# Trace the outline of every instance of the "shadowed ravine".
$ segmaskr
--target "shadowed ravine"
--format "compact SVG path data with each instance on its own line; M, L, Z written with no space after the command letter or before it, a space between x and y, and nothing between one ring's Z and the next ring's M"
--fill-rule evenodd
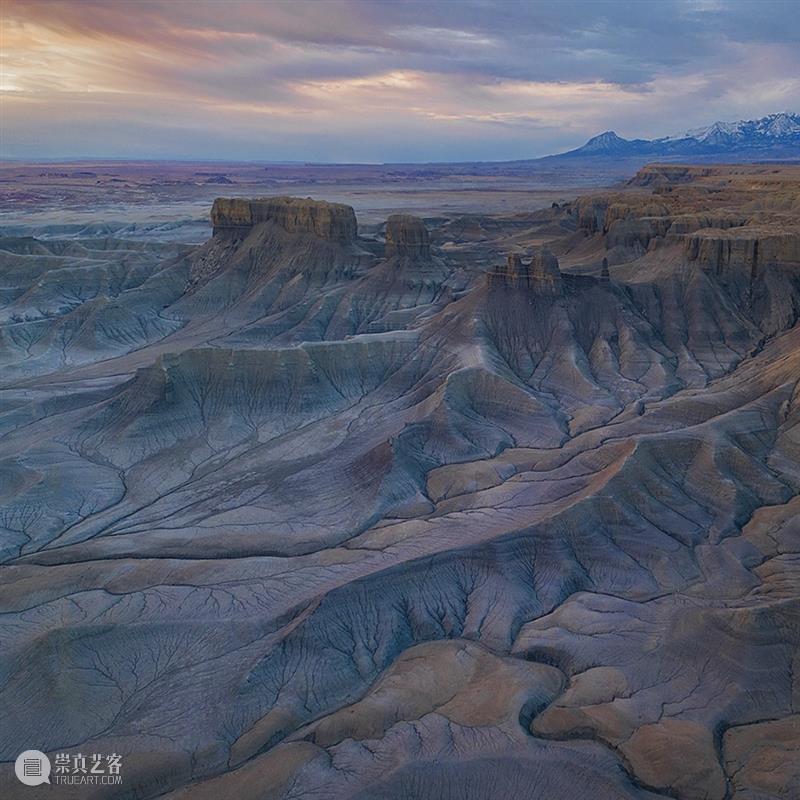
M431 800L582 797L749 800L800 796L800 176L797 169L646 167L627 187L524 216L423 220L394 214L375 236L364 236L349 206L291 198L217 200L212 211L213 237L201 246L20 238L0 239L0 604L2 797L34 797L38 791L14 783L13 762L22 746L121 753L126 764L123 787L58 787L63 798L334 798Z

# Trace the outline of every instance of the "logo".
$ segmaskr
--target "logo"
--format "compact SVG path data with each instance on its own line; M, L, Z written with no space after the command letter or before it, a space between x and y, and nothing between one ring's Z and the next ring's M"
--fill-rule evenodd
M122 756L115 753L105 755L94 753L90 755L63 753L57 753L54 757L53 785L122 785ZM15 763L15 771L18 778L24 785L37 786L43 783L51 784L51 762L47 755L37 750L27 750L18 756Z
M15 764L15 770L17 778L24 784L30 786L37 786L43 783L50 783L51 764L47 756L43 752L36 750L26 750L17 757Z

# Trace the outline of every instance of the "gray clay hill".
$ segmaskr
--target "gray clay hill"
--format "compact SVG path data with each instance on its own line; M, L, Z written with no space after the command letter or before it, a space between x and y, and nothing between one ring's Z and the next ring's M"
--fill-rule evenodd
M365 230L349 205L289 197L217 199L210 211L214 234L200 246L118 238L8 237L0 240L0 762L0 797L9 798L216 800L504 800L508 798L755 800L800 798L800 167L693 167L671 164L644 168L629 185L526 214L417 217L401 213ZM23 787L12 774L18 751L34 744L51 755L65 750L122 754L122 787Z

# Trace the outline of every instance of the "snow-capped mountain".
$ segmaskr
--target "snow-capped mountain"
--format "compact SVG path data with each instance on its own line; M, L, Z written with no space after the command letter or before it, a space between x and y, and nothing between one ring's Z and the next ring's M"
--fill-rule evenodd
M745 142L782 139L800 134L800 115L785 112L781 112L753 121L740 121L729 123L718 121L709 126L688 131L677 137L668 137L674 140L689 139L694 139L699 142L725 143L736 142Z
M607 131L590 139L581 149L586 153L595 152L606 153L623 151L631 142L620 137L613 131Z
M610 130L592 138L582 147L563 154L561 156L586 156L603 155L612 157L645 155L650 156L715 155L735 154L739 157L748 156L755 158L786 157L800 157L800 115L789 111L772 114L756 120L729 122L718 121L706 127L690 130L681 134L650 140L640 139L626 140Z

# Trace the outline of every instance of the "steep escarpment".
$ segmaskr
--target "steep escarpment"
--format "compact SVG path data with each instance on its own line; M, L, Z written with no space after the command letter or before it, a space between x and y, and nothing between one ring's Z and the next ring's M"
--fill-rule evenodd
M241 198L217 198L212 206L211 219L215 235L225 232L247 229L262 223L276 223L288 233L308 233L324 239L345 243L354 241L357 234L357 224L354 211L349 205L284 196L249 200Z
M797 262L796 242L800 235L794 210L800 200L795 179L779 172L745 166L740 168L668 166L655 165L642 169L630 183L631 187L647 187L647 191L613 193L579 198L567 211L576 218L579 229L590 235L601 234L616 261L630 260L653 248L695 237L706 237L705 231L727 231L723 238L727 240L763 238L762 255L768 260Z
M640 286L649 282L661 297L666 296L695 269L709 278L691 281L718 296L696 316L703 327L710 308L738 316L743 327L754 326L769 337L792 326L800 313L800 227L792 210L800 198L797 182L773 171L751 168L667 168L657 166L643 170L631 184L649 189L583 197L567 208L567 214L576 218L583 241L578 245L589 253L594 246L594 262L598 273L601 259L619 267L618 274ZM662 177L658 182L651 181L653 173ZM758 345L758 336L752 339L753 346ZM699 295L693 291L690 303Z
M509 254L504 268L491 269L487 274L487 284L490 289L532 289L538 292L558 293L561 289L561 275L557 258L546 248L541 248L534 253L528 263L524 263L521 256L517 253Z
M427 228L422 220L411 215L403 214L396 214L389 217L386 224L385 237L385 257L389 259L397 256L424 259L431 257L430 240Z
M800 270L800 231L780 230L772 225L744 225L726 231L722 226L710 225L707 230L698 231L684 238L686 255L689 260L709 269L722 273L734 269L750 270L753 276L757 275L760 268L784 265L796 265Z
M443 312L447 316L458 314L461 320L474 320L505 367L526 385L557 399L557 407L572 416L568 427L574 433L622 411L632 403L650 398L663 398L687 386L701 387L726 373L763 343L764 332L736 306L734 290L700 269L677 269L662 261L646 265L646 273L635 272L636 281L623 282L610 276L608 268L597 277L559 270L558 261L545 247L533 253L529 264L515 253L509 256L506 264L487 272L485 284Z
M450 302L453 289L463 289L467 281L430 243L429 233L421 219L399 214L388 220L382 255L377 255L373 243L358 239L354 212L349 206L296 198L279 197L254 200L220 198L211 210L215 233L207 243L195 248L164 247L157 253L140 244L130 252L106 241L108 255L76 243L13 239L0 254L7 284L5 310L0 309L0 362L5 361L9 376L37 374L56 367L91 363L94 351L111 357L163 342L163 352L211 344L235 347L261 346L267 342L294 343L406 328Z
M359 333L384 331L412 326L418 316L435 311L437 304L449 302L447 284L454 271L441 255L432 251L427 230L422 220L408 215L394 215L387 223L383 258L375 255L369 241L317 235L314 225L288 230L272 218L247 228L222 229L198 257L198 280L184 304L193 309L199 304L231 308L231 288L240 295L234 304L244 323L228 341L235 346L276 340L295 342L343 337ZM353 210L346 207L345 220L351 217ZM330 214L339 215L339 207L334 205Z
M428 230L423 220L411 215L392 215L386 220L384 254L366 273L345 292L327 329L327 334L335 337L358 333L379 332L412 327L420 319L431 315L451 301L453 289L465 282L456 273L455 268L444 259L441 253L432 249Z
M357 245L357 223L353 209L345 205L291 197L276 197L251 200L217 198L210 213L215 237L193 257L191 279L193 288L203 285L219 273L232 270L246 271L248 280L267 277L276 269L282 269L292 275L300 273L313 279L325 280L331 275L345 277L368 261L368 255Z
M652 164L639 169L636 174L628 182L628 186L639 186L655 188L691 183L700 178L705 178L711 176L726 175L725 168L716 168L712 166L699 166L676 164Z
M618 249L616 260L630 260L641 255L650 248L684 236L707 228L722 229L737 228L748 224L750 216L724 210L687 212L687 205L672 196L669 203L661 202L650 197L635 198L605 195L580 198L567 210L576 216L579 229L589 235L601 234L608 250Z

